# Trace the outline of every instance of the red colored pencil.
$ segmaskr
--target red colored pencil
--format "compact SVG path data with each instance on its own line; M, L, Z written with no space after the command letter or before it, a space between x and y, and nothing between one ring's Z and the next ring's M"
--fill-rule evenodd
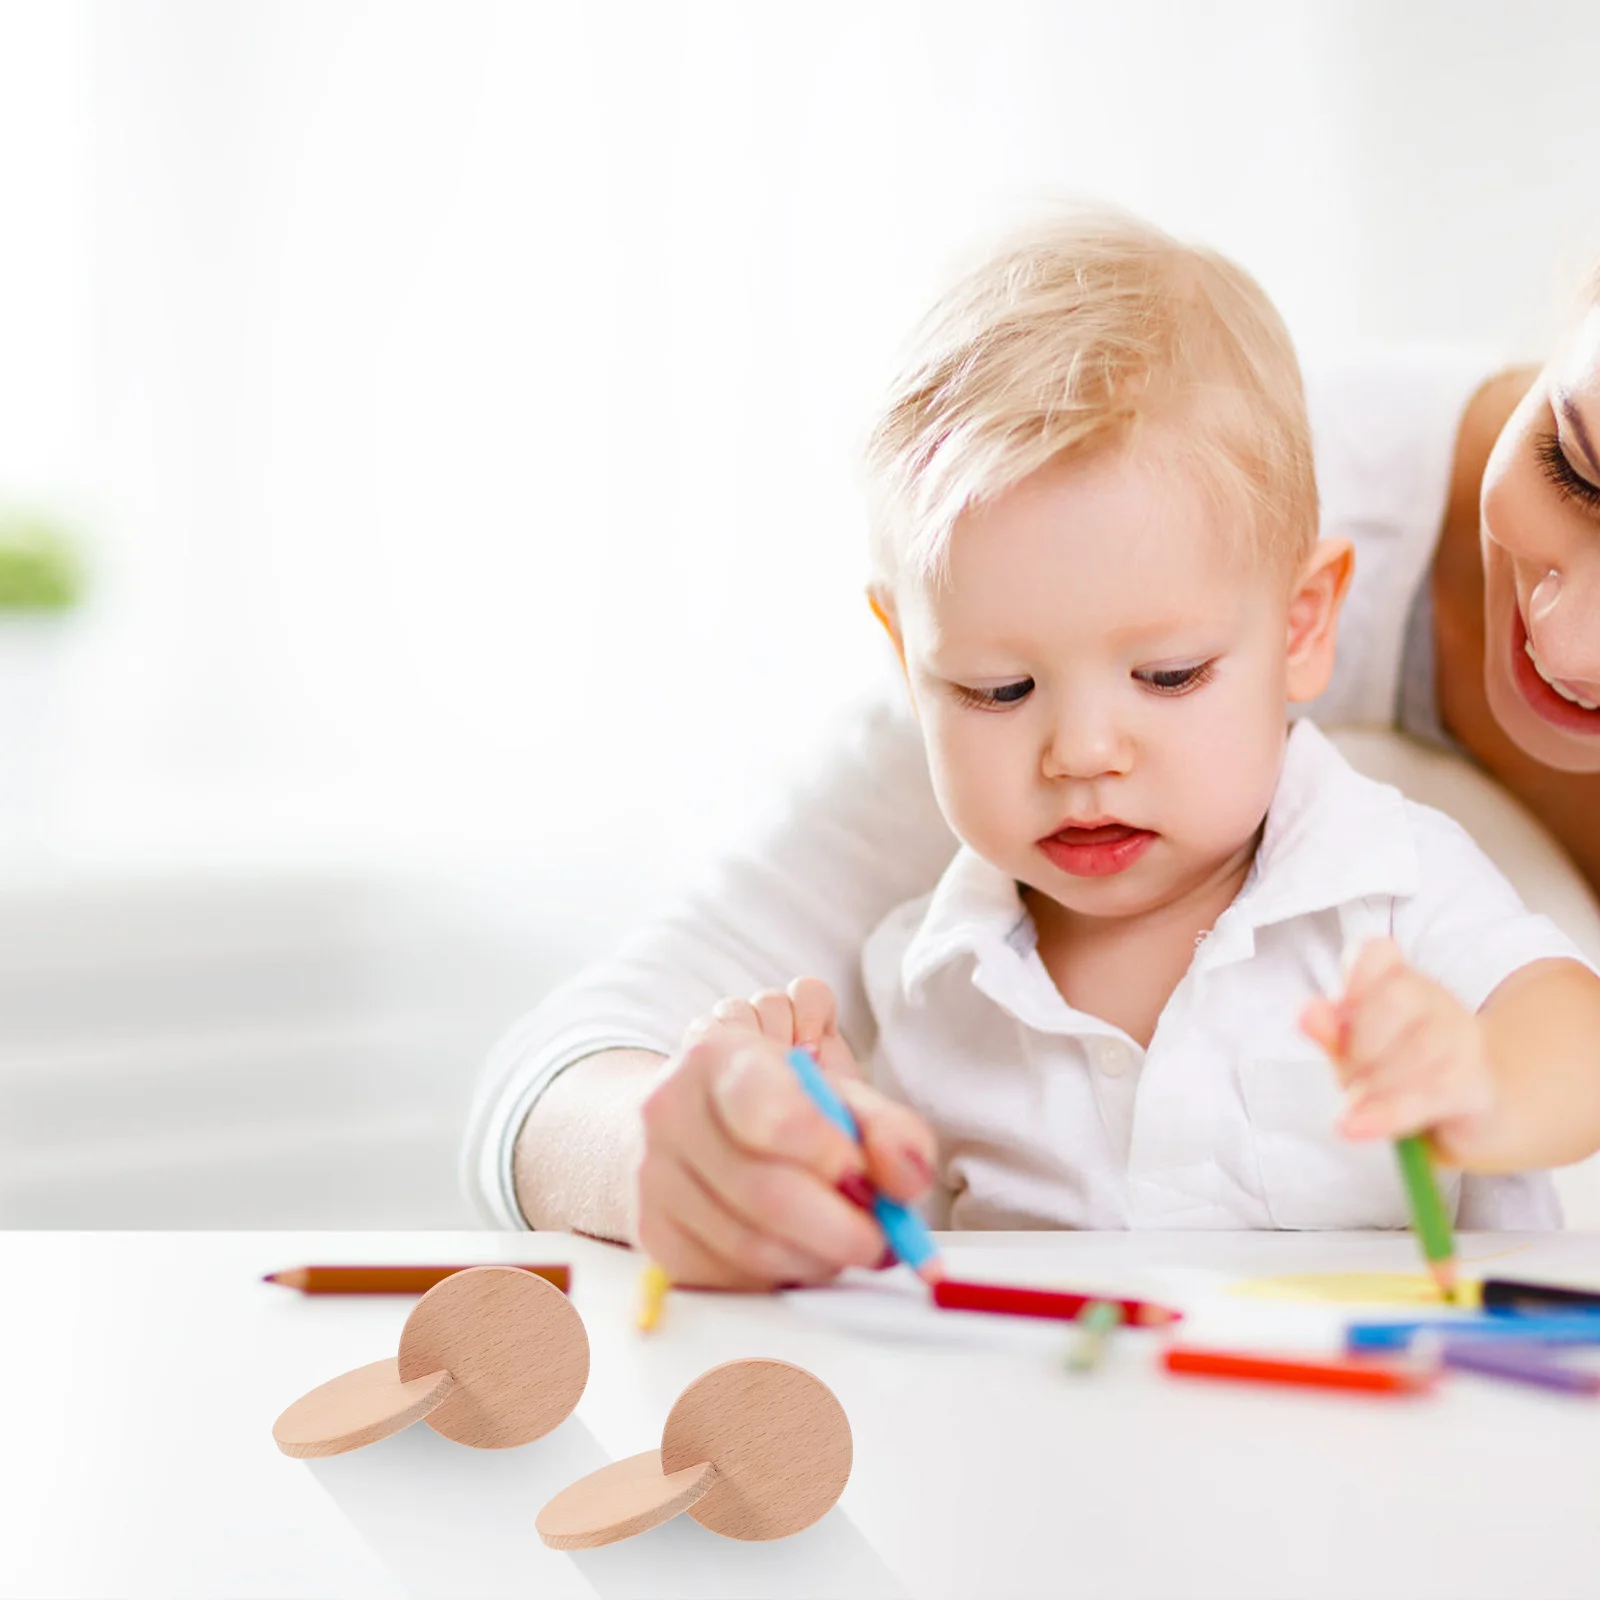
M1180 1374L1242 1379L1297 1385L1390 1393L1411 1393L1430 1388L1436 1374L1431 1370L1342 1361L1293 1360L1189 1347L1175 1346L1165 1351L1164 1362L1169 1371Z
M465 1270L465 1266L359 1265L313 1265L266 1275L263 1281L301 1290L308 1294L421 1294L456 1272ZM501 1265L514 1266L544 1278L565 1293L569 1290L570 1272L566 1265L540 1265L488 1262L475 1265Z
M945 1309L958 1309L1062 1320L1076 1320L1086 1306L1100 1300L1120 1307L1127 1324L1146 1326L1166 1325L1181 1319L1182 1313L1176 1309L1135 1299L1120 1299L1102 1294L1087 1294L983 1283L945 1278L933 1286L933 1303Z

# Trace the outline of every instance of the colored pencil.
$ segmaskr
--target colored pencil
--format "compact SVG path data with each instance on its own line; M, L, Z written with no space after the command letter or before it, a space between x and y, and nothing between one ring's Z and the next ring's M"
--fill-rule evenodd
M659 1322L671 1281L665 1270L652 1262L645 1269L641 1279L640 1304L637 1320L637 1326L640 1332L652 1332Z
M1481 1302L1485 1310L1501 1315L1514 1315L1530 1310L1600 1312L1600 1291L1503 1279L1485 1279L1481 1286Z
M895 1256L931 1284L939 1282L943 1275L936 1244L922 1219L913 1209L879 1192L873 1197L872 1212ZM808 1052L798 1047L788 1052L788 1061L801 1085L818 1109L853 1141L860 1142L859 1129L851 1112Z
M1136 1299L985 1283L945 1278L934 1286L933 1300L941 1308L977 1311L1062 1320L1076 1320L1087 1307L1100 1300L1116 1306L1129 1324L1140 1326L1160 1326L1179 1321L1183 1313L1172 1308Z
M500 1265L513 1266L543 1278L565 1293L570 1287L570 1268L565 1265L534 1265L523 1263L484 1262L450 1266L385 1265L313 1265L267 1274L262 1281L300 1290L308 1294L420 1294L430 1289L445 1278L474 1265Z
M1509 1344L1486 1338L1469 1340L1443 1339L1439 1344L1438 1359L1446 1367L1556 1391L1592 1395L1600 1392L1600 1373L1567 1366L1539 1353L1537 1348L1522 1344Z
M1086 1304L1076 1321L1078 1332L1068 1353L1066 1364L1069 1371L1088 1372L1094 1370L1102 1360L1111 1335L1124 1319L1122 1307L1114 1301L1094 1300Z
M1183 1375L1229 1378L1303 1386L1323 1387L1379 1393L1414 1393L1432 1386L1433 1372L1415 1367L1398 1367L1348 1361L1294 1360L1174 1345L1166 1350L1163 1361L1168 1371Z
M1510 1316L1495 1314L1402 1321L1353 1322L1346 1327L1346 1348L1350 1353L1372 1351L1406 1349L1421 1334L1435 1334L1446 1339L1553 1345L1600 1345L1600 1315L1578 1313L1541 1316Z
M1438 1187L1432 1158L1425 1136L1415 1135L1397 1141L1396 1153L1419 1241L1430 1273L1445 1296L1454 1300L1457 1286L1456 1253L1451 1223Z

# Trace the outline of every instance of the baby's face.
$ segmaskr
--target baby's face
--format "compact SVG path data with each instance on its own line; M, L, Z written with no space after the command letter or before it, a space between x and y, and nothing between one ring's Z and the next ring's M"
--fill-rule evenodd
M1142 449L1046 467L992 503L962 516L952 538L949 582L941 586L903 584L894 596L910 686L941 807L957 835L983 858L1074 913L1107 917L1139 916L1201 892L1248 862L1275 786L1285 739L1289 582L1270 562L1255 570L1230 557L1216 510L1162 454L1153 434Z

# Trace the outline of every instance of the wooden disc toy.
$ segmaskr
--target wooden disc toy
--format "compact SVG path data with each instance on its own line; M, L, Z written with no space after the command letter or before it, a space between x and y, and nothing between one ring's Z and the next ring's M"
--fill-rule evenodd
M311 1458L340 1454L383 1439L411 1424L439 1404L453 1382L450 1371L440 1371L404 1382L399 1378L397 1359L390 1357L333 1378L296 1401L278 1419L272 1431L281 1451L294 1457Z
M545 1543L553 1548L570 1550L594 1548L620 1541L659 1525L687 1508L704 1495L717 1475L711 1463L699 1463L672 1474L662 1472L660 1450L650 1450L599 1469L560 1492L540 1512L536 1525Z
M589 1370L589 1346L580 1316L565 1295L546 1280L516 1268L489 1266L456 1272L423 1295L402 1328L398 1356L354 1370L316 1388L289 1407L274 1424L273 1436L285 1454L309 1458L342 1453L385 1438L421 1418L447 1438L479 1448L508 1448L548 1434L573 1411L584 1390Z
M635 1535L683 1511L715 1533L741 1540L772 1540L796 1533L820 1519L837 1501L849 1477L853 1452L848 1419L833 1393L808 1371L779 1360L749 1359L726 1363L705 1373L684 1390L667 1417L660 1452L649 1451L600 1469L555 1496L540 1513L535 1526L546 1544L559 1549L590 1549Z

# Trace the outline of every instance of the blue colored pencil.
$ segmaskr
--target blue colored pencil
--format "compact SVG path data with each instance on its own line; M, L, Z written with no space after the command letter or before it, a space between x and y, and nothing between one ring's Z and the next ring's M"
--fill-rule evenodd
M943 1276L936 1244L921 1217L914 1210L879 1192L874 1198L872 1212L895 1255L931 1284ZM819 1110L855 1143L860 1141L859 1129L851 1112L808 1052L798 1047L788 1052L788 1060L802 1086Z
M1353 1322L1346 1328L1346 1347L1349 1352L1404 1349L1420 1334L1435 1334L1453 1341L1486 1340L1506 1344L1516 1343L1551 1345L1600 1345L1600 1314L1559 1314L1547 1316L1466 1316L1456 1319L1435 1318L1412 1321Z

